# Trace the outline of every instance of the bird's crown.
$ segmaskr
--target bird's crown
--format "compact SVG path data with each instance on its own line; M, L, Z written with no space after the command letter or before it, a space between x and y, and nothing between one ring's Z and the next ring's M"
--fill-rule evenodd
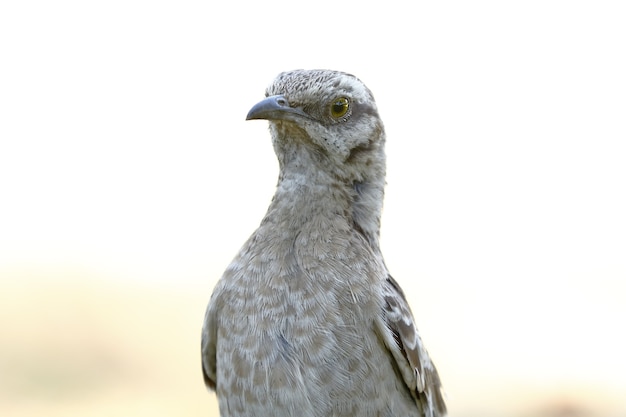
M276 78L268 87L266 91L266 96L283 95L289 97L291 105L297 105L300 100L304 105L307 101L325 99L330 100L341 97L343 95L354 101L374 105L374 98L370 90L356 77L350 74L344 72L329 70L294 70L281 73Z

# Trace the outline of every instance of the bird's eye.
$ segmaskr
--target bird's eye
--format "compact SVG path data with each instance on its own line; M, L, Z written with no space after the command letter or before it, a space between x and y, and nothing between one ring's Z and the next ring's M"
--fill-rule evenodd
M350 103L348 99L344 97L339 97L332 102L330 108L331 116L334 118L340 118L346 115L348 111Z

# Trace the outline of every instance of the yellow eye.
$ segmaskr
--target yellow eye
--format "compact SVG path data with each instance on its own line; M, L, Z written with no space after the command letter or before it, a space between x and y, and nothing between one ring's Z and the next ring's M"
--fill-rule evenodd
M343 97L339 97L332 102L330 108L331 116L334 118L340 118L346 115L348 111L350 102L347 98Z

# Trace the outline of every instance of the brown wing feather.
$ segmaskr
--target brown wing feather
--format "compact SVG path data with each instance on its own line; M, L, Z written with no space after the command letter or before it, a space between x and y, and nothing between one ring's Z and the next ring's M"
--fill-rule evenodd
M384 287L384 298L385 304L383 313L385 329L381 329L386 344L396 361L399 370L407 386L416 400L417 405L422 416L429 417L438 417L446 415L446 408L442 393L440 380L436 369L424 347L415 325L411 311L403 292L397 282L389 275Z
M207 309L202 331L201 344L201 355L202 371L205 384L210 390L215 390L216 386L216 343L217 336L216 313L214 304L210 303Z

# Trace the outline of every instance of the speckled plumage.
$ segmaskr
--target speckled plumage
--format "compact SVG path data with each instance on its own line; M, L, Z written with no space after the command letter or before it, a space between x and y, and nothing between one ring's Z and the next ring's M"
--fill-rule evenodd
M206 385L217 392L221 417L357 417L444 416L445 410L438 374L421 341L404 294L388 272L379 248L379 231L385 179L384 129L371 92L356 78L348 74L325 70L299 70L280 74L266 91L267 98L252 108L247 119L269 119L272 140L280 165L280 175L275 195L261 224L241 249L216 286L207 309L202 335L202 363ZM339 98L344 98L348 105L344 115Z

